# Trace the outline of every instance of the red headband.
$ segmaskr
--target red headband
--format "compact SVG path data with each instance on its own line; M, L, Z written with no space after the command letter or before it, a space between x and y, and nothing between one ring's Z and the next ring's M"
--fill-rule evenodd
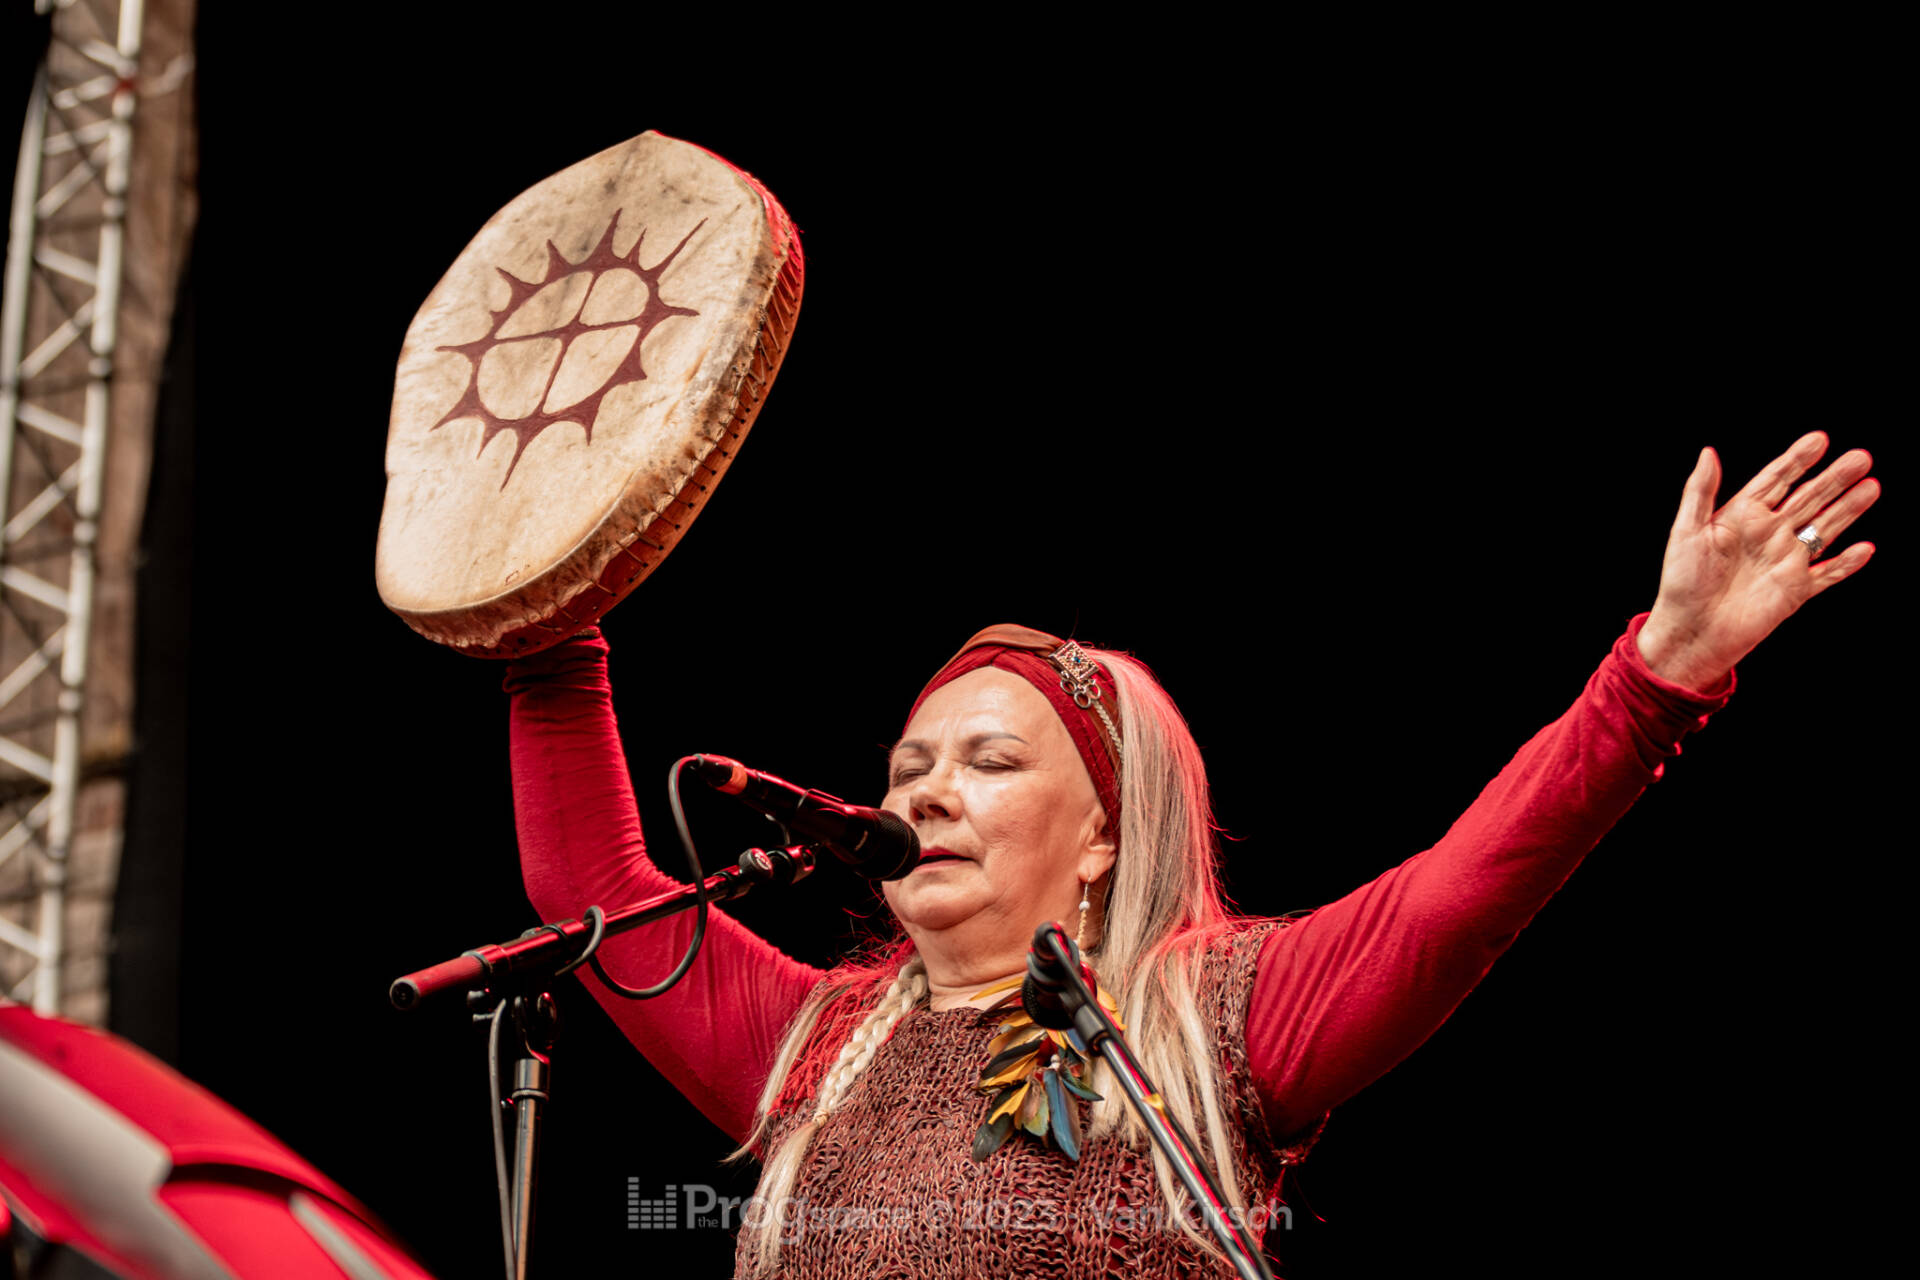
M1001 624L976 633L928 683L913 704L908 721L933 692L955 679L978 669L994 667L1023 677L1046 697L1068 731L1095 786L1113 838L1119 840L1119 773L1123 759L1117 694L1110 674L1076 644L1030 628Z

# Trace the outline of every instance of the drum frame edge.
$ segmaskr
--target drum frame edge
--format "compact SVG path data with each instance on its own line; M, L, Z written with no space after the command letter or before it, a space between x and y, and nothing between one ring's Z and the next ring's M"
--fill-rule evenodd
M703 501L723 477L759 413L791 343L804 289L804 260L795 226L764 186L744 171L728 165L760 198L782 254L753 343L753 349L738 385L724 430L693 463L681 484L643 527L624 537L601 571L582 583L549 616L506 629L495 642L453 640L455 628L436 619L460 619L470 626L474 605L443 613L394 612L418 634L472 657L508 659L535 654L592 625L635 589L671 552L697 515ZM511 596L538 586L537 578L504 595ZM597 527L579 546L601 535Z

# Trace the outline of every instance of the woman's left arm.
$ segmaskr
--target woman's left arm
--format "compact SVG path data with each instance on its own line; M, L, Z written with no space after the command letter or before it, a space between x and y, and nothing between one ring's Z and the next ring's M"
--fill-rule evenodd
M1879 496L1865 451L1851 451L1797 490L1791 487L1825 453L1826 437L1816 432L1800 440L1716 512L1719 459L1706 449L1688 480L1666 553L1656 605L1627 630L1569 710L1527 743L1436 845L1306 919L1271 934L1261 954L1246 1026L1249 1058L1273 1134L1285 1139L1311 1131L1325 1113L1403 1059L1441 1024L1590 849L1662 771L1664 759L1731 694L1733 665L1808 599L1864 566L1873 548L1864 543L1828 560L1798 533L1832 542Z

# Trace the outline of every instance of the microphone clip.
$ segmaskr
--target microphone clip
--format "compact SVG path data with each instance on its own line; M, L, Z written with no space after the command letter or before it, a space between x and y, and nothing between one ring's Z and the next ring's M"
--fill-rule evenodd
M1027 975L1022 984L1022 1006L1037 1025L1050 1030L1066 1031L1080 1053L1091 1055L1103 1040L1114 1034L1113 1025L1098 1001L1098 981L1064 928L1054 921L1037 928L1028 956Z

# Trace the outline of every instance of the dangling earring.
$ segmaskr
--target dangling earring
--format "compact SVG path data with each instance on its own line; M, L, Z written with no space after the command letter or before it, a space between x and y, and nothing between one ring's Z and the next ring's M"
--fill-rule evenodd
M1084 933L1087 915L1090 906L1089 897L1089 882L1082 881L1082 897L1078 905L1079 915L1079 923L1075 940L1076 948L1084 953Z

